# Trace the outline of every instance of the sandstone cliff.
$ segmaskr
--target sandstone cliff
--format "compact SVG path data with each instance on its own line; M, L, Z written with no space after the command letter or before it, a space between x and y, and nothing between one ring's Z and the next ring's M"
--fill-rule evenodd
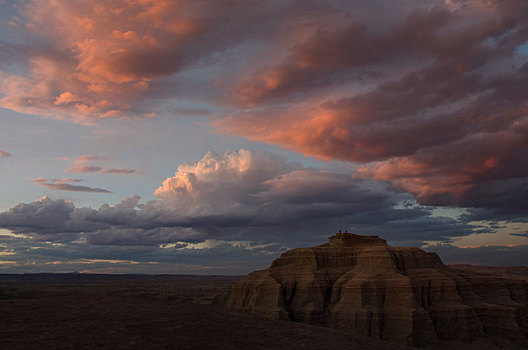
M385 241L375 236L362 236L350 234L338 234L330 238L330 242L317 247L293 249L284 253L265 270L255 271L233 286L231 293L222 298L224 305L230 309L262 315L269 318L288 320L342 329L369 336L415 346L428 346L444 340L470 341L480 337L503 337L520 344L526 344L528 333L528 285L526 279L458 271L445 265L435 253L429 253L417 248L398 248L388 246Z

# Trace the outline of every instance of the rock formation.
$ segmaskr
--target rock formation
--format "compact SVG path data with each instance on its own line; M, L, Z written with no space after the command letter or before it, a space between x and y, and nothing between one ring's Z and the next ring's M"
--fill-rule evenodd
M282 319L342 329L364 335L414 346L429 346L447 340L469 341L481 337L503 337L520 344L526 344L528 335L528 285L526 279L501 276L495 276L453 269L443 264L437 254L426 252L418 248L389 247L380 237L340 233L330 237L329 243L314 247L289 250L276 259L268 269L253 272L235 285L230 293L223 296L222 302L227 308L260 315L274 319Z

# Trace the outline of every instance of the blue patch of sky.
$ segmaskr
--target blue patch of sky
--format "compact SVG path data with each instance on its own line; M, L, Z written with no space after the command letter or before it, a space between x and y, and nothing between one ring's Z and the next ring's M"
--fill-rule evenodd
M465 209L458 208L452 207L434 207L434 208L431 213L432 213L432 216L436 216L447 217L451 218L456 219L462 214L465 212Z
M522 55L524 56L528 56L528 41L522 45L518 47L517 52Z

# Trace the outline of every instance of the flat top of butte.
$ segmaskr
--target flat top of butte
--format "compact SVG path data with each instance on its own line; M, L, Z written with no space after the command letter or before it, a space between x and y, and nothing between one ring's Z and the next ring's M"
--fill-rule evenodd
M382 239L377 236L369 236L359 235L352 233L347 232L343 233L339 232L329 238L329 243L326 243L330 246L343 247L351 247L361 245L387 245L386 240Z

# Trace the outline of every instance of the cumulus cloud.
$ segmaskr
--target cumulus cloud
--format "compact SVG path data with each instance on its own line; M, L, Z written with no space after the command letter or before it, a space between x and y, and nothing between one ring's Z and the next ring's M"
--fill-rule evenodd
M205 239L268 242L276 242L288 245L312 244L324 241L327 235L340 228L382 235L395 241L420 242L427 240L449 240L453 237L470 233L472 226L446 217L433 216L429 209L417 206L401 205L413 200L409 195L368 180L354 178L350 175L303 167L297 163L289 162L285 157L263 151L242 150L219 153L209 152L200 161L181 164L173 177L167 178L155 192L156 199L141 205L138 195L127 198L113 206L106 204L97 209L76 207L73 203L62 200L53 200L46 197L29 204L21 204L0 215L0 227L10 229L14 232L32 235L50 240L60 240L64 236L81 238L93 245L155 245L182 242L199 242ZM34 183L49 183L39 177ZM59 215L53 214L57 207ZM50 213L35 216L35 213Z
M297 169L301 169L301 164L289 163L285 157L280 156L263 151L250 151L242 149L238 151L232 151L221 154L209 152L199 161L180 165L174 176L165 180L162 185L153 193L171 205L181 213L189 215L204 214L210 215L224 213L228 210L240 213L251 210L252 197L262 190L265 181Z
M78 183L84 181L81 179L73 179L69 178L57 179L47 179L40 177L29 181L43 187L55 190L69 191L80 192L105 193L111 193L111 191L105 189L99 188L94 188L86 186L71 184L74 183Z
M43 197L31 203L21 203L0 214L0 227L11 231L14 236L1 237L15 254L16 269L42 271L51 268L45 263L53 259L61 266L79 266L90 261L93 266L126 265L115 261L135 261L141 271L164 271L176 260L190 270L201 269L216 273L237 271L244 273L252 269L265 267L273 257L288 248L321 244L331 234L339 229L366 234L376 234L388 239L391 244L416 246L428 241L445 242L428 248L439 252L446 262L482 264L488 253L495 257L487 263L508 264L523 264L523 247L487 247L471 250L455 247L447 244L457 237L487 231L471 222L469 212L459 218L433 215L433 209L417 205L408 193L397 191L389 185L340 173L304 167L281 156L263 151L242 150L219 153L210 152L198 161L181 164L173 176L166 179L154 192L157 199L142 203L136 194L114 205L104 204L98 208L78 207L71 201ZM33 183L46 183L50 181L38 177ZM58 183L77 179L54 179ZM161 265L152 270L151 261ZM27 261L35 261L32 266L27 265Z
M27 204L23 203L17 205L7 211L0 213L0 224L2 228L6 228L17 234L35 233L40 237L45 237L48 235L56 235L60 239L68 239L72 236L68 233L76 232L80 232L76 227L76 223L69 217L75 207L72 202L60 199L53 200L46 196Z

